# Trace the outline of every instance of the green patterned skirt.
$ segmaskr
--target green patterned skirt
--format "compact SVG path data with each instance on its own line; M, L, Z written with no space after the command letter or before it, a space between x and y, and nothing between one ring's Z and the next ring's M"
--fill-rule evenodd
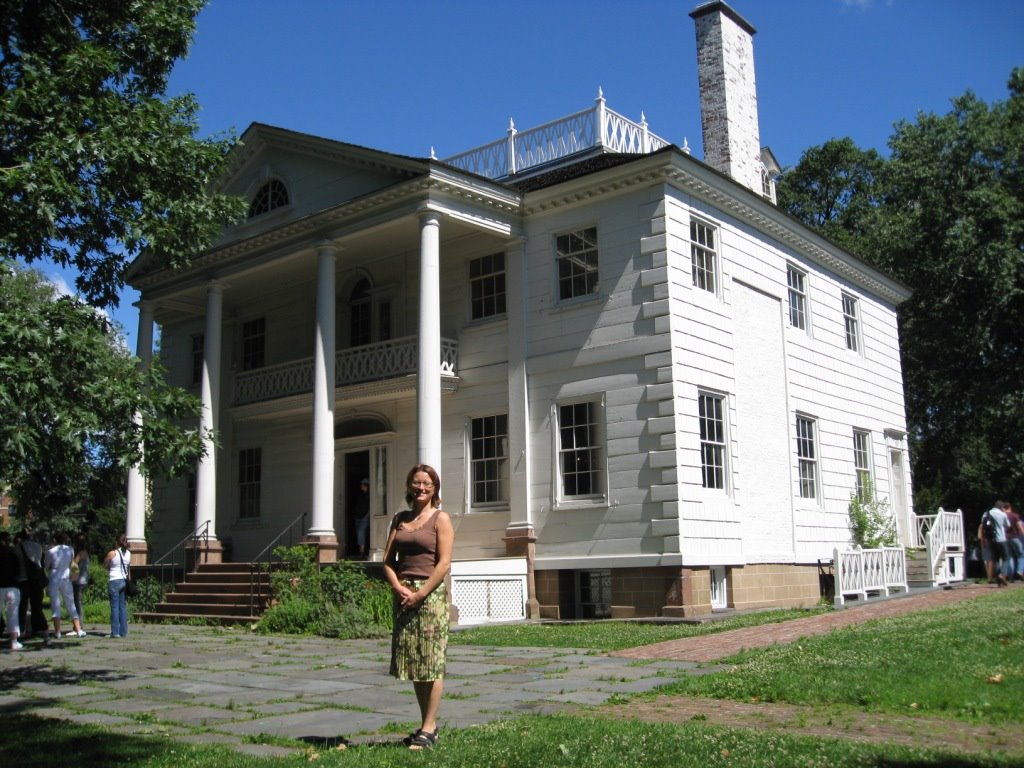
M449 610L446 587L443 581L418 607L406 611L399 607L397 595L393 596L394 620L390 674L401 680L421 682L444 679L449 623ZM411 589L417 590L426 580L411 579L402 582Z

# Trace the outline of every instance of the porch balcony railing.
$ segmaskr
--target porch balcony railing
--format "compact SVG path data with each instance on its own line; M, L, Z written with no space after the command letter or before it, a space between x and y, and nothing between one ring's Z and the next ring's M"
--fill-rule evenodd
M908 590L905 551L903 547L883 547L876 549L862 549L856 547L846 550L834 549L835 600L839 605L843 605L847 596L857 596L867 600L868 592L878 592L888 595L894 589Z
M963 514L960 509L952 512L939 508L937 515L920 515L912 514L912 534L914 538L912 546L925 549L936 583L944 584L963 579L963 559L965 544ZM950 559L960 562L959 570L950 567Z
M595 106L534 128L518 132L511 121L505 138L447 158L442 161L461 169L492 179L502 179L577 153L598 148L608 152L632 154L645 154L666 147L669 142L649 132L645 116L637 123L608 108L600 89Z
M336 355L335 386L339 387L417 374L418 336L409 336L338 351ZM236 374L234 381L233 405L242 405L309 393L313 391L314 358L305 358ZM442 338L441 343L441 376L456 377L458 368L458 341Z

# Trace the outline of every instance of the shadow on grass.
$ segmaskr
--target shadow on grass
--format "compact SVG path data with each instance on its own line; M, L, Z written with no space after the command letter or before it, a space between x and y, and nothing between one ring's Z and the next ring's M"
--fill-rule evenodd
M39 765L56 756L65 756L76 765L95 766L133 765L166 752L169 748L169 742L125 734L114 735L99 731L95 727L79 725L71 722L41 718L26 714L7 712L3 718L3 761L5 765Z

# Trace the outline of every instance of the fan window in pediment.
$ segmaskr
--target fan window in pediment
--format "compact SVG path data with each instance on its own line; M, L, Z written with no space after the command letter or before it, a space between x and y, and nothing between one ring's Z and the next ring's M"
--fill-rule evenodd
M280 180L272 179L258 189L249 208L248 218L253 218L289 204L289 197L287 187Z

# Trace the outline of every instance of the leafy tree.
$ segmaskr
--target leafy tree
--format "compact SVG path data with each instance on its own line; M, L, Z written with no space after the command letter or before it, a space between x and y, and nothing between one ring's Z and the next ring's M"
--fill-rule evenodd
M1024 355L1021 348L1024 324L1024 68L1011 72L1008 100L988 105L970 92L954 100L948 115L919 114L915 122L899 122L889 142L891 154L877 175L874 195L856 193L838 205L858 210L865 205L872 211L848 221L795 196L781 196L781 204L811 226L826 231L825 221L840 222L855 250L911 287L913 296L900 307L901 343L916 495L920 498L974 510L983 509L996 497L1024 497ZM826 173L808 165L796 177ZM871 232L858 231L857 222L871 220ZM783 191L802 186L781 184Z
M101 313L76 299L57 295L55 288L32 270L2 268L0 272L0 431L0 484L10 489L21 512L31 512L33 518L59 528L71 528L68 517L90 512L109 500L109 490L116 486L123 494L125 469L141 461L142 471L175 474L188 469L204 452L199 429L182 424L196 424L200 404L193 395L165 384L159 364L140 370L117 331Z
M79 270L77 286L82 295L97 306L116 305L126 266L144 250L170 266L181 266L210 243L222 224L242 213L243 201L212 192L211 182L223 171L234 136L195 139L197 103L192 95L164 99L168 76L175 61L186 53L202 0L0 0L0 227L0 260L50 261Z

